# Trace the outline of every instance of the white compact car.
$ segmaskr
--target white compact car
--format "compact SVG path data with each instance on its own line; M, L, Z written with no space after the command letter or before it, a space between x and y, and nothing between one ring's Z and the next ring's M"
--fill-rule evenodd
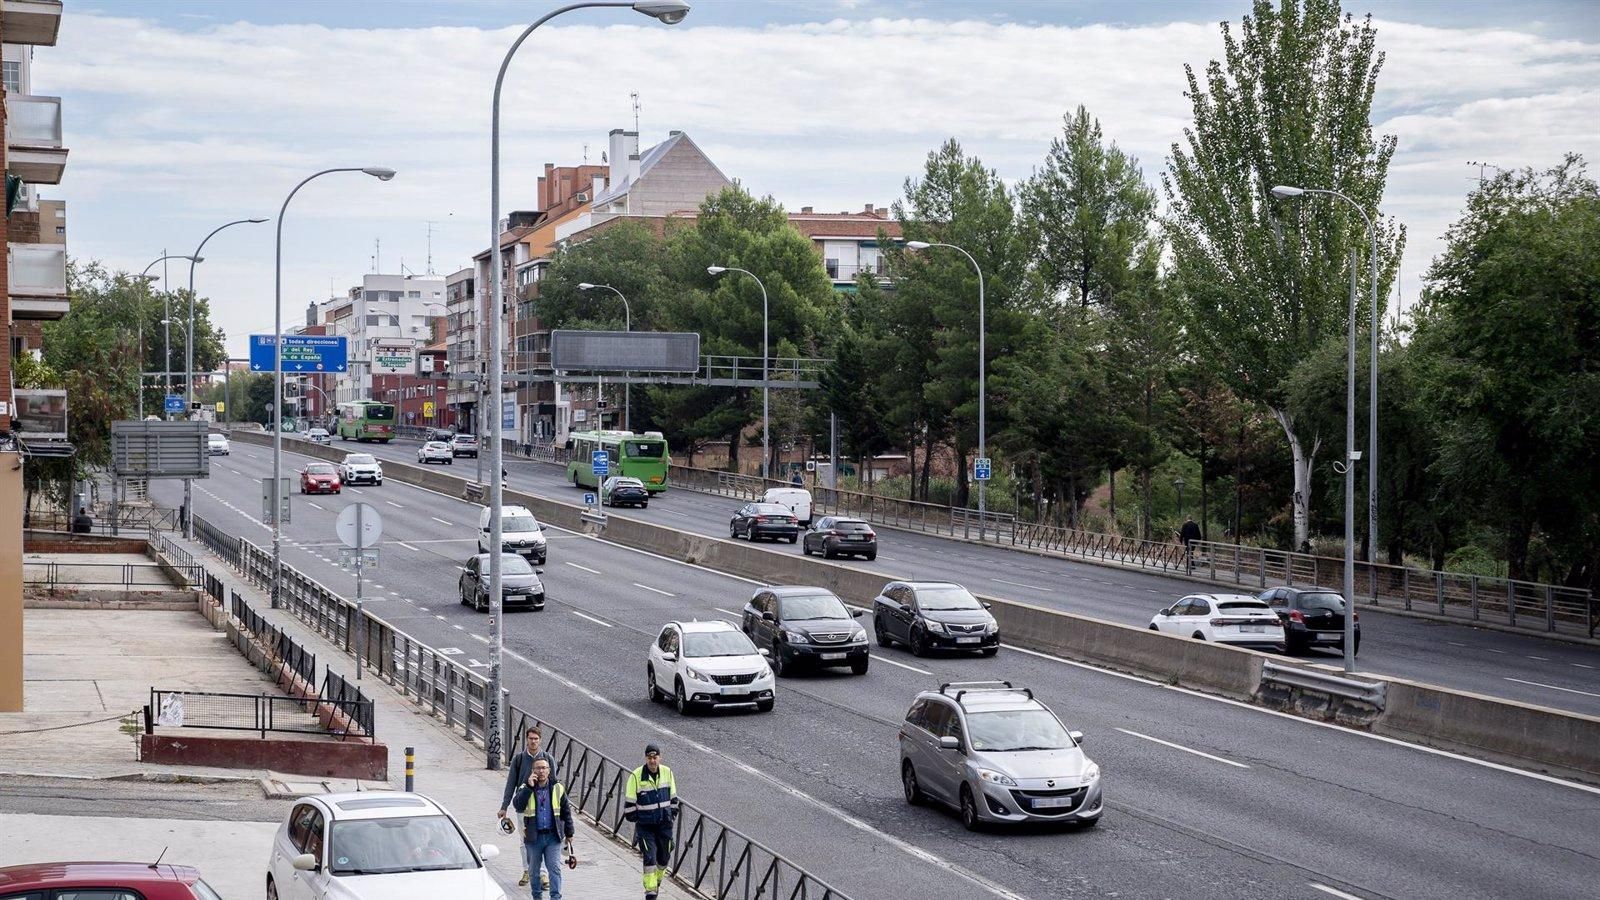
M1149 626L1150 630L1207 641L1263 650L1282 650L1285 645L1284 629L1277 615L1266 602L1247 595L1215 594L1194 594L1186 597L1155 615Z
M268 900L320 900L331 897L352 900L374 900L404 897L446 897L467 900L506 900L484 863L500 853L495 845L472 846L458 822L437 803L417 793L373 791L304 797L295 804L273 838L265 891Z
M375 457L369 454L353 453L346 455L340 465L340 473L343 484L369 483L380 487L383 482L383 473L381 465Z
M449 465L453 464L454 452L449 444L441 441L428 441L419 448L417 457L419 464L425 464L439 462Z
M747 636L730 622L716 621L668 622L650 648L647 669L648 695L654 703L671 698L680 714L687 714L696 708L739 707L770 711L774 705L774 675L767 661L767 651L757 649Z
M208 433L207 438L207 442L208 452L212 455L230 455L230 445L226 436L218 433Z

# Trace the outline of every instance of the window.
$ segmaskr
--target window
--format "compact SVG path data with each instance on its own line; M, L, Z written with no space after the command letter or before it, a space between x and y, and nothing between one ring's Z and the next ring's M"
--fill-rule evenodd
M224 900L221 896L204 881L200 880L191 885L191 891L198 900Z
M311 820L308 827L305 844L302 851L313 855L320 865L322 858L322 852L325 838L323 820L320 811L313 810Z
M296 849L303 849L306 833L311 815L316 811L308 804L302 804L294 808L290 816L288 826L288 836L291 843Z
M947 705L929 700L922 726L936 738L945 735L953 712Z
M926 727L926 717L929 701L922 699L918 699L913 704L908 711L906 717L906 722L917 727Z
M1205 616L1211 614L1211 606L1208 600L1200 598L1191 598L1189 602L1189 608L1188 615L1199 616Z
M676 646L676 632L670 627L663 629L658 641L658 647L665 652L673 652Z
M785 621L844 619L850 618L850 614L838 598L830 594L815 594L811 595L786 597L783 602L783 614L781 618Z
M917 592L917 601L919 608L925 611L975 610L982 609L981 604L966 590L958 586L925 588Z
M21 61L7 60L3 62L3 80L6 91L13 93L22 93L21 74Z

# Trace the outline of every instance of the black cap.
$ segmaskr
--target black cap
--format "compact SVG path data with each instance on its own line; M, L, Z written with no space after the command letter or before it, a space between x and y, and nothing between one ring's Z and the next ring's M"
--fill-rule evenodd
M660 755L660 749L657 744L652 743L646 745L644 753L647 757L651 755Z

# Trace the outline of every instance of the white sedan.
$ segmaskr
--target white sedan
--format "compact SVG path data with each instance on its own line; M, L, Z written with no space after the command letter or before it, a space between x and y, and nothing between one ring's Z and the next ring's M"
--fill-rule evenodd
M213 455L230 455L230 445L227 437L221 434L212 432L207 434L207 440L208 452Z
M505 900L505 896L483 863L500 852L492 843L473 848L458 822L434 801L417 793L370 791L305 797L296 803L275 835L268 863L266 890L267 900L321 900L329 897L362 900L405 897L456 898L463 900Z
M1213 594L1193 594L1158 612L1149 625L1150 630L1207 641L1262 650L1283 650L1285 643L1285 633L1277 614L1263 601L1247 595Z
M428 441L419 448L417 457L419 464L426 464L434 462L441 462L447 465L453 464L454 453L450 445L439 441Z

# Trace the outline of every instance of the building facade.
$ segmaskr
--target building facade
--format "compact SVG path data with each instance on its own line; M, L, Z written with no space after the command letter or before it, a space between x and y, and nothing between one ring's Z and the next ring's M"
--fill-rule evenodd
M359 399L376 399L374 389L393 390L401 386L394 378L416 377L417 350L434 342L434 320L446 317L445 278L430 276L367 274L360 285L350 288L346 296L322 303L318 324L327 325L327 334L344 336L348 339L349 370L336 381L334 404ZM396 371L399 361L407 358L411 361L404 371Z
M886 258L881 251L880 234L893 241L901 237L900 224L892 219L888 208L866 204L861 212L819 213L809 206L788 215L790 224L812 241L836 290L854 290L857 277L862 275L881 280L887 279Z

